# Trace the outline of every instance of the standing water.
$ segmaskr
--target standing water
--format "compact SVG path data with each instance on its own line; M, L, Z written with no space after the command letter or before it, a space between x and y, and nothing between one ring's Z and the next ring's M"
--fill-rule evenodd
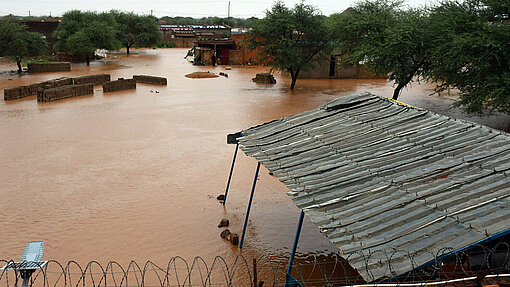
M235 66L227 72L224 67L198 67L190 65L183 57L186 49L164 49L160 50L140 50L128 56L120 54L90 65L72 65L72 71L18 76L6 72L0 73L0 90L64 76L71 77L108 72L113 78L131 78L134 73L168 77L168 86L137 85L137 89L104 94L100 86L94 87L94 96L85 96L48 103L37 103L35 96L7 102L0 100L0 232L2 239L0 246L0 259L18 259L26 243L35 240L43 240L45 244L45 258L65 262L72 260L85 264L93 259L103 263L112 260L125 264L132 260L143 262L147 260L163 265L174 255L188 260L200 255L208 262L218 255L230 259L241 253L255 256L266 255L288 258L300 212L286 194L287 188L263 168L258 181L243 252L220 238L218 224L222 218L230 219L230 231L241 233L257 161L239 153L226 207L219 204L215 196L223 194L235 146L226 144L226 134L231 133L278 118L309 110L341 96L366 91L387 97L391 96L393 87L385 80L298 80L295 91L288 90L289 79L276 75L277 85L262 85L251 82L255 74L268 71L267 67ZM402 93L400 100L413 105L459 118L469 119L461 110L451 108L454 97L429 96L433 86L417 83ZM313 224L305 219L298 250L301 255L334 253L338 250ZM507 130L510 124L510 117L501 115L470 119L499 129ZM225 72L230 76L211 79L189 79L183 75L197 71ZM1 64L0 69L5 71L14 67Z

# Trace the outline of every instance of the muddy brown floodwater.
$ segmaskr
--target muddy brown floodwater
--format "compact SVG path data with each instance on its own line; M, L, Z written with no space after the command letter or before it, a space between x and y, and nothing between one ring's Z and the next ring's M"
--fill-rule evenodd
M178 255L188 259L201 256L207 261L218 255L231 259L241 252L220 238L217 225L222 218L231 219L230 231L241 233L256 161L239 153L226 208L222 207L215 198L224 191L234 147L226 144L226 134L234 132L278 118L311 109L341 96L368 90L381 96L391 96L392 85L383 80L298 80L295 92L288 90L289 79L276 75L277 85L259 85L251 81L257 72L268 71L266 67L235 66L228 71L223 67L198 67L190 65L183 57L187 49L161 49L157 50L139 50L128 57L122 54L110 56L107 60L93 62L90 67L72 64L72 71L18 76L4 72L0 74L0 92L7 88L65 76L70 77L99 73L111 73L113 80L119 77L130 78L134 74L145 74L168 77L168 86L138 85L137 89L103 94L100 85L94 88L95 96L86 96L49 103L37 103L35 96L8 102L0 101L0 259L18 259L26 243L33 240L45 240L45 258L62 261L75 260L84 264L92 259L101 262L116 260L122 263L151 260L163 265L172 257ZM291 249L299 212L286 193L287 188L263 168L256 190L243 255L287 257ZM470 118L459 110L449 108L455 98L431 96L432 86L416 84L402 92L401 101L459 118ZM298 250L301 255L333 253L337 250L310 221L305 221ZM500 115L484 119L474 118L470 119L503 130L509 129L510 117ZM230 76L211 79L189 79L183 75L198 71L225 72ZM2 63L0 69L4 71L16 68Z

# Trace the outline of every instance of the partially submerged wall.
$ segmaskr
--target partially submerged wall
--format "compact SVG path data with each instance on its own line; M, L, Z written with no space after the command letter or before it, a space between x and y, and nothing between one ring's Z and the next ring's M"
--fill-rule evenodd
M89 83L96 85L100 85L111 80L111 78L109 74L97 74L93 75L90 75L73 78L73 83L76 85L88 84Z
M21 86L14 88L8 88L4 89L4 100L12 100L21 98L33 95L35 95L39 90L44 89L54 88L67 85L73 85L73 78L62 77L57 79L31 84L32 85Z
M167 85L167 79L163 77L150 76L146 75L133 75L133 79L137 82L135 83L142 83L158 85Z
M50 62L48 63L30 63L27 65L29 74L30 73L51 72L66 71L70 71L70 63L68 62Z
M119 78L119 79L115 81L111 81L103 83L103 92L112 92L122 90L132 89L136 89L136 83L135 79L127 79Z
M89 83L90 84L78 85L73 85L63 86L55 88L40 90L37 93L37 102L48 102L57 100L89 94L93 94L93 84Z
M252 78L252 81L257 83L272 84L276 84L276 80L275 80L273 75L268 73L258 73L255 78Z

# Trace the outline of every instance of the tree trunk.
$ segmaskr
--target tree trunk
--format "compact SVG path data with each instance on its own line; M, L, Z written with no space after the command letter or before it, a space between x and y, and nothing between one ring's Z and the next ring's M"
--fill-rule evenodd
M21 60L17 60L16 63L17 61L18 73L21 74L22 73L22 69Z
M293 90L295 86L299 73L299 71L294 72L296 73L291 72L291 80L292 78L290 89Z
M407 83L406 84L402 83L399 83L395 89L393 95L392 99L395 100L397 100L399 96L402 89L403 88L404 88Z
M127 50L127 55L131 54L130 53L130 46L128 45L126 46Z
M90 56L88 53L86 56L86 63L88 67L90 64Z

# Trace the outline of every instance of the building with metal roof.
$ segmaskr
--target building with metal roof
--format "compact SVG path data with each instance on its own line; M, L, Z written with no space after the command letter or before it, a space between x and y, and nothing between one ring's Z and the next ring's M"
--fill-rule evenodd
M309 111L276 120L244 130L237 139L243 153L254 157L290 189L288 194L294 202L340 251L367 281L379 278L390 278L409 271L434 259L432 253L444 247L460 250L471 244L508 235L510 230L510 136L506 133L466 121L458 120L367 93L362 93L341 98ZM409 256L416 265L411 267ZM380 252L386 256L376 256Z

